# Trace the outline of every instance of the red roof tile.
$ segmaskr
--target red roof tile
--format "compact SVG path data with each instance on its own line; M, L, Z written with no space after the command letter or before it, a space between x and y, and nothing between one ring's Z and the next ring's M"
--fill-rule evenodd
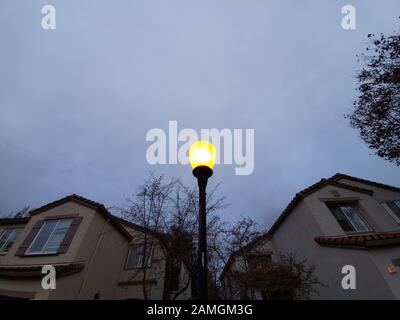
M0 265L0 277L42 277L43 275L41 272L43 265L21 265L17 266L5 265ZM70 263L60 264L54 265L55 270L58 277L64 276L82 271L84 268L84 264L79 262L77 263Z
M315 237L314 239L319 245L323 246L346 247L365 248L369 248L379 246L385 246L389 245L400 244L400 232L382 232L378 233L360 234L341 236L323 236Z

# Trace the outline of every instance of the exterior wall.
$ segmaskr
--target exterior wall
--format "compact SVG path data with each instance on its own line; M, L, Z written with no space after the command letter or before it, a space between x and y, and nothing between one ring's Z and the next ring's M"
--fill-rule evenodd
M125 258L128 251L129 243L125 237L100 214L96 214L93 218L84 238L82 240L76 256L76 261L85 262L85 269L80 272L81 281L73 287L74 294L72 299L82 299L89 300L94 299L97 293L99 299L114 299L118 282L118 279L123 267ZM65 290L55 290L50 299L65 299ZM65 278L65 284L72 286L74 279L70 276Z
M86 233L96 212L92 209L73 202L69 202L33 216L23 230L9 252L2 261L2 264L7 265L16 265L49 264L55 264L59 263L72 262L76 261L76 257L81 244ZM62 215L78 214L83 217L83 219L76 233L68 250L65 254L42 256L22 256L24 257L15 256L16 251L28 235L37 221L42 220L49 216L54 217L58 215Z
M10 229L19 228L24 229L26 225L22 224L15 224L11 225L0 225L0 235L2 234L5 229ZM7 260L6 256L10 254L10 252L6 253L0 253L0 265L5 264L5 262L3 261ZM21 233L16 241L17 243L23 236ZM10 250L11 251L16 247L16 243L14 243Z
M145 235L141 232L127 225L124 225L125 228L133 238L129 246L145 242L144 238L146 235L146 242L153 245L152 257L150 266L146 268L146 272L145 279L151 282L145 284L149 299L162 300L163 298L165 282L166 258L167 260L165 249L162 243L155 237L148 233ZM143 286L143 270L140 268L129 269L125 268L127 258L129 250L129 247L124 258L123 269L120 275L119 284L116 293L116 299L144 299ZM180 276L179 287L180 289L185 286L190 275L186 267L184 264ZM190 281L188 286L184 292L180 294L177 299L191 299L191 285Z
M236 300L241 300L240 291L240 287L236 281L231 275L230 272L240 271L241 270L246 270L245 262L242 255L236 257L231 265L229 269L224 276L222 280L225 290L227 294L227 299ZM246 253L249 255L258 253L267 254L271 254L271 259L274 263L279 259L278 255L274 247L272 242L268 239L262 241L249 251ZM258 296L258 299L261 299L261 292L255 292L256 296Z
M48 264L53 265L63 263L82 262L86 262L89 256L81 256L78 261L77 256L82 242L85 237L95 215L95 210L89 208L72 202L69 202L33 216L29 221L10 250L7 255L2 258L1 265L19 266L40 265ZM41 256L22 256L24 257L15 256L16 251L25 239L37 221L42 220L49 216L61 216L71 214L79 214L83 219L66 253L64 254ZM2 290L13 296L17 296L21 293L35 293L33 299L76 299L79 290L79 286L83 279L83 270L82 272L57 279L57 290L43 290L41 286L41 277L29 280L22 278L1 278L0 287L0 295Z
M26 225L14 225L0 226L0 234L5 228L21 227L23 230L14 244L6 255L0 255L0 265L7 266L14 266L51 265L80 262L84 264L84 269L78 273L67 275L57 278L56 285L56 290L44 290L41 286L41 276L35 278L11 277L0 276L0 295L20 298L57 300L58 299L114 299L143 299L142 283L136 283L143 278L141 269L129 270L125 269L126 262L130 246L139 243L142 233L131 228L126 228L133 237L131 242L119 231L99 212L86 206L71 201L33 216ZM15 256L16 251L26 238L37 221L43 220L49 217L63 216L77 214L83 218L66 253L54 255L30 256ZM148 298L153 299L163 299L166 258L163 246L159 241L153 239L155 243L151 266L146 269L147 279L157 282L148 285ZM189 276L187 269L183 267L180 277L180 283L183 287ZM191 287L189 283L188 289L180 295L178 299L188 299L191 295Z
M276 249L283 252L295 252L299 259L306 259L316 266L316 275L323 284L330 286L316 288L319 294L313 294L311 298L316 299L392 299L396 297L392 292L393 284L389 286L382 273L387 267L387 256L400 255L399 248L386 249L379 255L377 250L360 250L340 248L321 247L314 240L315 236L335 236L346 235L321 199L334 198L329 192L334 189L340 192L341 198L352 197L358 197L360 204L364 209L362 213L376 231L384 230L385 223L383 219L375 219L376 214L381 215L385 213L383 208L371 197L367 195L331 186L327 186L305 198L289 215L284 222L273 235L273 242ZM345 290L340 286L344 275L340 273L344 265L352 265L356 268L357 290Z
M341 179L340 182L358 187L365 188L373 191L374 204L371 203L370 208L374 213L374 218L378 221L383 230L388 231L400 231L400 225L390 216L386 210L381 204L383 202L396 200L400 200L400 192L390 190L381 188L368 184L364 184L347 179Z
M314 241L315 236L343 236L348 235L342 229L328 208L327 203L339 203L345 201L354 201L360 213L368 223L374 232L384 232L399 231L400 227L381 204L383 201L400 200L400 192L393 191L357 182L347 179L340 179L342 183L374 191L372 196L367 194L330 185L329 184L302 199L290 213L274 233L271 240L272 249L264 243L257 246L258 250L266 252L273 250L273 261L277 259L280 253L294 253L299 261L307 258L309 265L315 265L315 274L324 286L315 287L316 292L311 295L310 299L400 299L400 273L388 274L388 267L393 266L393 259L400 259L400 247L396 246L370 249L336 248L321 246ZM344 290L341 285L344 276L341 272L344 265L353 265L356 270L356 290ZM230 267L232 271L243 270L243 261L239 256ZM235 288L235 284L228 274L222 279L226 288ZM227 295L231 299L240 299L239 293L234 290Z
M163 299L165 265L166 262L165 256L162 248L158 242L155 242L150 266L146 270L145 279L149 281L156 281L156 284L147 282L145 286L148 293L148 298L159 300ZM120 284L117 289L116 296L117 299L144 299L143 289L143 285L141 282L143 279L143 271L141 268L131 269L124 269L128 253L127 249L122 266L124 268L120 274L119 281L125 285ZM134 240L131 245L135 244ZM130 284L126 283L130 282Z
M372 250L370 255L375 264L379 270L382 278L387 284L396 300L400 300L400 276L399 271L394 274L389 274L388 267L393 266L392 259L400 259L400 249L397 245L397 247L390 247Z
M0 295L17 298L25 299L29 299L44 300L49 299L50 291L48 290L43 290L41 287L41 278L24 279L26 278L8 278L0 277Z

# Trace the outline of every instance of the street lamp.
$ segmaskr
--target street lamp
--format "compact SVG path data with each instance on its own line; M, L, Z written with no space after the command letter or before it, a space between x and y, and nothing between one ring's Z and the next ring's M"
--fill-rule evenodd
M192 144L189 151L189 158L193 171L193 175L197 178L199 189L199 226L198 249L198 257L197 261L198 271L198 284L199 300L208 300L208 278L207 255L206 212L206 189L208 178L212 176L213 172L213 169L216 157L216 149L211 143L204 141L199 141Z

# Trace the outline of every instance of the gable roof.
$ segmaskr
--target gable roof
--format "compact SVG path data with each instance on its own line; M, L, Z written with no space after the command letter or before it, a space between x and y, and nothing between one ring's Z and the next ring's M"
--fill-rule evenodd
M340 173L336 173L335 175L329 178L331 180L336 182L342 179L352 180L353 181L368 185L371 185L376 187L385 189L393 191L400 192L400 188L398 187L393 186L376 182L359 178L352 176Z
M146 232L151 235L159 239L160 240L164 241L165 236L166 235L162 233L140 225L124 219L120 217L113 215L113 216L119 223L128 228L130 228L144 233Z
M349 185L335 181L334 179L330 178L327 179L323 178L318 182L304 189L296 194L289 204L281 214L272 226L269 231L270 234L273 234L290 213L292 209L293 209L297 206L299 202L307 196L328 185L336 186L336 187L345 189L357 192L366 194L372 196L374 191Z
M72 194L38 208L30 211L29 213L31 216L36 215L43 212L61 205L68 202L74 202L79 204L93 209L102 214L105 219L109 220L112 225L125 237L130 241L132 237L129 233L119 222L106 208L103 204L99 203L78 195Z

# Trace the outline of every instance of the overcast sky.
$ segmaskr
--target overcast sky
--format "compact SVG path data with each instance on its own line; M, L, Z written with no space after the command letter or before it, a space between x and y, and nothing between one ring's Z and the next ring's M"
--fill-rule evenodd
M34 208L72 193L76 193L109 206L123 204L125 197L135 191L149 172L180 177L188 184L196 185L190 167L181 165L148 165L145 155L149 143L145 141L146 132L153 128L168 129L168 121L177 120L179 128L255 129L255 170L251 176L235 176L234 165L218 165L209 184L223 181L219 194L226 195L231 206L220 214L228 221L242 215L254 217L262 226L269 226L297 192L322 178L340 172L393 185L399 185L399 168L373 155L342 116L349 111L356 94L356 71L361 68L355 56L365 49L368 33L390 33L399 28L400 0L339 1L303 0L204 0L200 1L174 0L91 0L49 0L45 1L1 0L0 8L0 213L4 214L28 205ZM343 30L341 26L341 7L351 3L357 10L357 30ZM56 7L57 30L44 31L41 26L41 9L47 3Z

